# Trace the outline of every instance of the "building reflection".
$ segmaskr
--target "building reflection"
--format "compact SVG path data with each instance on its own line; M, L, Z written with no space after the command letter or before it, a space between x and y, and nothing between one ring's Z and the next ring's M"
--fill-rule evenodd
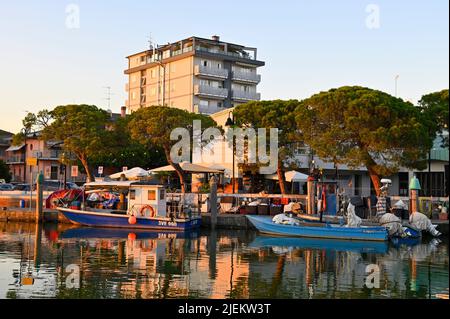
M221 231L196 233L185 237L174 234L152 234L145 239L139 234L124 234L91 238L80 236L63 237L68 230L54 225L38 228L33 224L0 223L0 250L7 253L0 256L0 292L2 297L21 298L36 296L67 298L242 298L431 298L448 288L448 254L445 245L434 242L428 242L412 246L388 247L370 247L333 244L314 241L312 246L308 241L275 241L247 232L233 232ZM366 266L374 263L380 267L381 280L379 289L365 288ZM72 264L80 266L80 289L69 289L65 281L71 273L66 272L67 266ZM28 283L24 278L32 278Z

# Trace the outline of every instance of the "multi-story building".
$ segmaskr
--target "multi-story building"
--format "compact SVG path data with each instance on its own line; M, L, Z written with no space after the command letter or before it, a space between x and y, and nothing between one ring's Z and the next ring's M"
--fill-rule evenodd
M14 134L3 130L0 130L0 160L6 162L6 150L10 147L12 139L12 138Z
M40 139L40 133L36 132L28 135L24 143L17 145L11 145L6 151L6 162L9 166L13 182L30 183L32 179L34 181L39 172L43 172L45 180L58 180L60 176L60 158L62 153L61 142L47 142ZM34 163L29 159L35 159Z
M164 105L178 108L197 113L212 114L245 102L260 100L260 95L257 91L257 85L261 82L261 77L257 72L257 67L264 66L264 62L257 60L257 49L235 44L220 41L219 36L213 36L212 39L193 37L169 44L156 47L152 47L148 50L128 56L128 68L124 73L129 76L126 88L128 95L126 105L129 111L134 111L142 107L157 105Z

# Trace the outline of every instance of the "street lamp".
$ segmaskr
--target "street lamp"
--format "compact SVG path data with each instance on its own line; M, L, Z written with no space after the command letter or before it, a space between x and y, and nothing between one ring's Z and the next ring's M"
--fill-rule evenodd
M399 78L399 75L396 75L395 78L395 97L397 97L398 87L397 83Z
M21 132L24 136L24 142L25 146L24 153L24 167L23 178L23 182L26 183L26 173L27 167L26 163L27 151L27 140L28 130L26 128L22 128Z
M235 192L235 137L233 133L233 150L232 169L232 193L234 196ZM234 114L232 120L231 116L230 116L232 112L229 112L228 118L225 124L225 126L230 128L235 125L234 118ZM234 198L233 196L233 200L234 202Z

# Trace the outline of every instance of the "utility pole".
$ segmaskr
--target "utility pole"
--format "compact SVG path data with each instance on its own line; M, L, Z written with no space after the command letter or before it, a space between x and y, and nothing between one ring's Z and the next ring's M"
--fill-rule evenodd
M107 87L103 87L107 90L106 95L105 101L106 100L107 100L108 106L108 110L111 110L111 97L112 93L111 92L111 87L109 86L105 86Z
M399 75L396 75L395 78L395 97L398 97L398 83Z

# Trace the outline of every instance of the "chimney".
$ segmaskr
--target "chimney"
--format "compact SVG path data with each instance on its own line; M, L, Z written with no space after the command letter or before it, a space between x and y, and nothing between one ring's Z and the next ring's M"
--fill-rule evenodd
M212 36L212 40L219 42L220 40L220 36L214 35Z
M126 117L126 114L127 110L126 106L122 106L121 109L121 117L124 118Z

